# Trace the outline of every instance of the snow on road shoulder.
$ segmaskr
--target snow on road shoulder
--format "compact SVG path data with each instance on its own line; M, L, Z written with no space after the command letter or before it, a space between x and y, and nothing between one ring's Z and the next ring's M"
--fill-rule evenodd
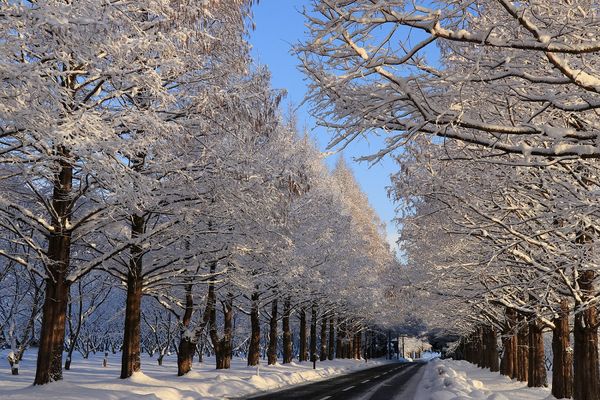
M109 363L107 368L102 367L102 356L92 356L88 359L75 359L71 371L64 371L64 380L39 387L31 386L35 365L35 357L23 361L20 376L11 376L8 367L0 370L0 400L31 400L35 399L54 400L132 400L136 399L153 400L188 400L237 398L263 391L277 390L286 387L324 379L357 370L384 364L386 360L371 360L367 363L357 360L338 360L319 362L316 370L312 370L312 363L293 363L285 365L246 367L246 360L236 358L232 360L232 370L214 370L214 359L209 356L204 364L195 364L194 369L184 377L177 377L176 356L166 356L162 366L156 365L156 361L143 356L143 371L126 380L119 379L119 355L109 355Z
M526 382L513 381L507 377L480 368L465 361L443 360L438 359L430 362L427 366L416 395L415 400L555 400L548 388L528 388Z

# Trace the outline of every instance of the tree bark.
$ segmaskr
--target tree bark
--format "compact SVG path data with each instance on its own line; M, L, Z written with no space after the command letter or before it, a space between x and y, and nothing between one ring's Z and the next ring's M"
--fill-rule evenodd
M210 278L209 283L207 302L207 306L208 322L210 326L209 331L209 335L215 352L216 364L216 369L229 369L231 361L233 324L233 295L228 293L226 300L222 302L224 321L224 333L222 338L219 338L216 321L216 297L214 283L214 278ZM215 275L216 262L212 262L210 268L211 277Z
M524 323L523 318L521 318L517 341L518 345L517 350L517 379L523 382L528 381L528 354L529 350L528 335L528 326Z
M316 304L313 303L311 309L311 313L310 336L310 361L312 362L316 361L317 357L317 309Z
M337 340L336 347L336 358L345 358L344 340L345 336L345 324L340 322L338 318L336 342Z
M185 285L185 309L182 321L182 328L180 342L178 348L177 356L178 376L184 375L191 371L193 362L193 357L196 350L196 343L193 343L191 333L188 331L190 326L191 321L193 314L193 295L192 291L193 285L189 283Z
M131 246L131 258L128 271L127 280L127 289L126 306L122 352L121 379L129 378L134 372L139 371L141 367L140 354L141 350L140 346L141 342L140 332L141 324L142 277L143 261L143 250L141 246L136 244ZM143 216L131 215L131 237L134 239L142 235L145 231L145 219Z
M327 348L327 323L328 319L324 314L321 319L320 343L320 361L323 361L327 360L328 355Z
M233 335L233 294L228 293L227 298L222 304L223 305L224 323L224 334L221 340L219 363L218 369L229 369L231 366Z
M278 303L277 299L273 299L271 306L271 311L270 326L269 337L268 354L267 352L268 360L268 365L273 365L277 363L277 343L278 339L277 324Z
M474 340L474 334L469 335L471 336L466 337L464 341L465 343L465 359L469 362L474 364L476 363L473 340Z
M259 364L260 358L260 326L259 311L258 306L259 294L255 292L252 294L251 299L252 303L250 316L251 326L251 331L250 344L248 352L248 366L254 366Z
M488 368L487 361L486 353L487 349L487 342L483 339L485 339L485 335L483 326L479 326L476 330L476 337L477 361L477 365L481 368Z
M223 359L223 355L221 339L218 334L216 316L216 296L215 291L214 276L216 268L216 262L210 262L210 274L211 278L209 279L207 299L207 310L209 317L209 334L215 353L216 365L216 369L223 369L224 362Z
M578 310L579 303L576 306L574 324L574 377L573 398L576 400L600 400L600 384L598 352L598 312L594 303L583 310ZM582 274L578 281L583 297L584 302L594 295L594 280L596 276L595 272L591 270L585 270Z
M329 336L328 353L328 357L329 361L334 359L335 351L335 334L334 321L334 317L331 317L329 321Z
M299 358L299 362L308 361L307 354L307 350L306 346L307 342L306 321L306 312L303 307L300 311L300 331Z
M497 343L497 337L496 330L492 327L488 327L486 336L487 344L487 363L489 367L491 372L499 372L499 359Z
M286 364L291 363L293 355L292 350L292 336L290 328L290 312L291 308L290 299L286 298L284 302L284 307L282 319L283 341L283 363Z
M528 365L529 369L528 376L528 387L547 387L547 379L544 358L545 354L544 349L543 334L542 336L543 328L540 322L536 320L529 321L529 358Z
M70 262L71 232L68 228L72 206L71 196L73 175L73 168L67 161L69 154L67 150L61 147L58 152L62 159L59 163L59 171L54 180L52 206L55 212L52 216L52 224L53 230L49 235L47 256L48 260L46 265L48 276L45 280L46 288L44 301L35 379L33 385L40 385L62 379L62 356L64 343L66 315L70 282L66 279Z
M516 312L508 307L505 313L506 319L505 324L505 328L502 335L502 342L503 348L501 368L500 373L513 379L517 377L517 336L515 332L516 318Z
M500 371L501 374L507 376L512 379L516 378L517 364L517 336L509 332L505 332L502 337L502 341L503 349L501 366Z
M553 320L555 327L553 331L552 345L553 353L552 390L552 394L556 399L571 398L573 391L573 378L572 365L573 361L572 352L570 348L569 311L569 307L568 300L565 299L561 301L561 307L559 312Z
M353 358L356 359L361 359L361 349L362 335L360 331L359 331L354 335L353 352Z
M372 335L370 331L369 330L365 330L364 349L363 356L364 354L365 361L372 358L372 346L371 348ZM400 343L399 345L399 352L400 350Z

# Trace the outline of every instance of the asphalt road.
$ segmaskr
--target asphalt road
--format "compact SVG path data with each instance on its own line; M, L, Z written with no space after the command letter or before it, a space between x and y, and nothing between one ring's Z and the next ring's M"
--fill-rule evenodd
M299 386L280 391L248 397L247 400L359 400L412 400L414 396L414 391L416 387L418 378L409 383L410 379L419 372L424 363L413 362L415 363L393 363L363 370L349 374L318 382Z

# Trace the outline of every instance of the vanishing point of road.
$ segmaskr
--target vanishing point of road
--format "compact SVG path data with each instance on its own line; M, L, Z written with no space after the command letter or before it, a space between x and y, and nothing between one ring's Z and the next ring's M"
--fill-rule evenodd
M410 363L390 363L340 376L330 379L275 392L248 397L247 400L410 400L414 398L416 389L420 379L416 376L424 365L421 361Z

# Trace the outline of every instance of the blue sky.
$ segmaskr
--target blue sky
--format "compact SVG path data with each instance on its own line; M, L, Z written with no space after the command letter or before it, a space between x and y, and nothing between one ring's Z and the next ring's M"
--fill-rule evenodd
M303 74L297 69L298 61L295 55L290 54L290 47L305 37L304 18L299 11L305 7L310 8L311 0L261 0L254 8L254 19L256 28L251 34L250 40L253 46L253 54L256 61L269 67L272 74L272 83L275 88L288 90L287 100L297 107L302 101L307 91ZM388 197L386 188L389 184L389 175L395 171L396 167L391 159L386 159L375 165L353 162L353 158L372 153L380 148L381 141L374 137L368 141L363 139L352 144L344 150L343 156L347 158L363 190L368 196L371 204L386 224L390 241L396 237L396 227L391 221L394 217L394 205ZM331 136L325 129L316 126L315 120L310 116L307 106L298 109L298 121L300 130L306 128L317 141L323 151ZM339 154L327 158L327 163L332 166Z

